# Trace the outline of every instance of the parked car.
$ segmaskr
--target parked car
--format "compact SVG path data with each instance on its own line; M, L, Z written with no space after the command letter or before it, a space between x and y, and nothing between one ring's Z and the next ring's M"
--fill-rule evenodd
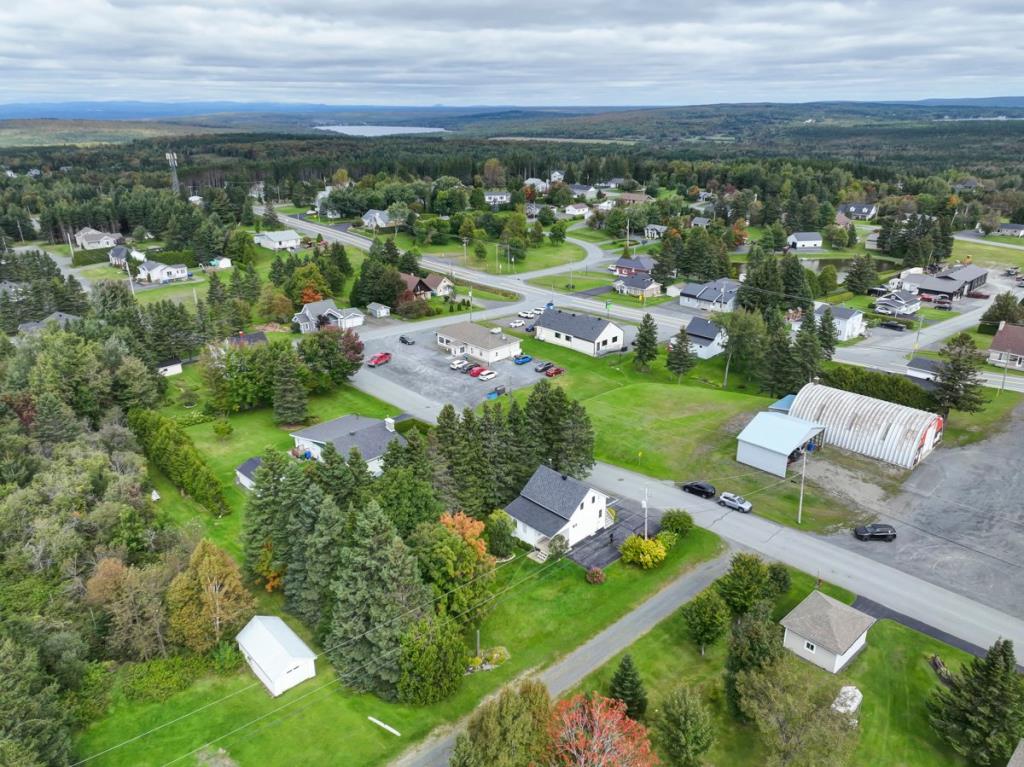
M541 373L545 372L554 366L553 362L548 361L546 362L541 362L534 367L535 372Z
M541 307L539 308L534 308L533 311L535 315L539 315L544 313L546 309L544 308L546 307Z
M375 354L371 357L367 364L369 367L374 368L387 363L392 359L391 353L385 352Z
M477 377L482 381L488 381L492 380L497 377L498 373L492 370L487 369L480 373Z
M715 487L709 483L704 481L691 481L682 485L681 488L684 492L690 493L705 498L712 498L716 495L717 491Z
M899 332L903 332L907 328L903 324L896 321L887 321L880 323L880 327L881 327Z
M861 541L880 540L891 542L896 539L896 530L892 525L881 523L872 523L867 525L856 527L853 532L854 536Z
M752 504L741 496L731 493L723 492L719 498L718 503L719 505L744 513L750 513L752 510Z
M501 396L507 393L507 387L504 385L497 385L492 391L491 393L497 396Z
M465 374L469 374L473 369L477 367L482 367L475 363L469 362L467 364L459 369L459 372Z
M985 293L981 291L972 291L967 294L968 298L979 299L986 299L990 297L989 294Z
M518 317L526 319L533 319L535 315L530 311L521 311L518 313Z
M566 372L564 368L558 367L552 367L545 371L545 376L552 378L557 377L561 375Z
M491 335L492 334L500 334L502 331L500 327L495 327L490 330Z
M934 302L935 308L941 310L952 311L953 307L952 301L948 299L939 299Z
M524 320L517 319L509 322L508 326L512 328L516 328L523 327L525 324Z
M463 359L456 359L448 366L453 370L457 371L470 365L470 361Z
M886 305L878 306L872 303L871 308L876 314L894 316L896 310Z
M513 362L517 365L523 365L528 363L532 361L532 356L524 354L521 354L514 357Z
M919 299L924 302L932 302L935 300L934 297L929 294L923 293L919 293L918 296Z
M468 375L475 378L480 376L483 373L487 371L486 367L479 365L475 365L468 371Z
M412 339L402 334L399 338L400 343L404 345L415 345L415 340Z
M535 330L535 325L532 324L525 326L524 331L528 333L533 333Z

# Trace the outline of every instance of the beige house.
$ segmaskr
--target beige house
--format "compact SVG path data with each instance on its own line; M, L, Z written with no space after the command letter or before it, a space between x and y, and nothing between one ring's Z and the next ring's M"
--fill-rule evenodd
M800 657L832 673L839 673L865 645L868 631L875 621L873 617L815 590L780 621L785 630L783 641L784 647Z
M494 333L488 328L469 322L461 322L439 329L436 333L437 343L452 356L466 356L487 364L515 357L521 354L521 343L518 338L500 333Z
M1009 324L1002 321L989 349L988 362L993 365L1005 368L1018 370L1024 368L1024 325Z

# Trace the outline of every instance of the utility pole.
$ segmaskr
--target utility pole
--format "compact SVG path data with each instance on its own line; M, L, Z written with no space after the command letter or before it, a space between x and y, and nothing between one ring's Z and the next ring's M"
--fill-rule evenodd
M804 496L806 464L807 458L807 445L805 445L803 450L801 474L801 479L799 500L798 509L798 525L802 525L802 509Z
M642 502L642 505L644 513L644 539L648 540L648 489L645 485L644 492L644 498Z

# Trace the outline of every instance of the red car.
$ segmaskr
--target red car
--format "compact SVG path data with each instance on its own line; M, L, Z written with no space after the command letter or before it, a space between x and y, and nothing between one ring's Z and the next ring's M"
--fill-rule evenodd
M367 363L368 367L376 367L388 363L392 358L391 353L385 352L374 354Z
M551 378L559 376L565 372L565 369L558 367L549 368L545 373L546 376Z
M468 375L475 378L479 376L488 369L487 368L479 365L475 365L469 370Z

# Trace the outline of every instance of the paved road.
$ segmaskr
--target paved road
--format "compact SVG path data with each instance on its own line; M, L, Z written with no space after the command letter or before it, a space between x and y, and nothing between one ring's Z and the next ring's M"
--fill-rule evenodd
M537 678L545 684L552 696L557 696L574 687L594 670L625 649L726 572L729 565L728 552L715 559L704 563L679 577L635 609L554 664L538 674ZM436 735L402 755L392 763L393 767L443 767L447 765L458 733L465 724L461 722L454 727Z
M954 239L964 241L996 247L1020 251L1024 251L1024 245L1020 245L986 240L982 234L974 230L964 230L953 234Z

